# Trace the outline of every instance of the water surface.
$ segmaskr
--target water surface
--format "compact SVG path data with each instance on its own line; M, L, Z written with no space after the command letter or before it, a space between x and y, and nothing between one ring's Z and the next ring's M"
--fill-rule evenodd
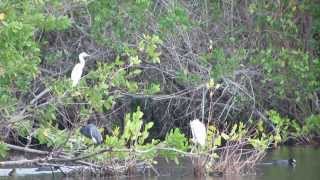
M306 147L281 147L273 151L269 151L264 161L284 159L287 159L291 157L295 158L297 162L295 167L276 165L265 165L257 167L257 171L255 174L243 175L225 175L222 177L206 177L201 179L212 180L320 180L320 148ZM174 164L167 164L164 162L160 162L158 169L163 176L141 176L131 177L103 178L106 179L141 180L170 180L175 179L180 180L196 180L193 176L192 168L190 162L182 161L183 167L178 167ZM20 180L21 179L28 180L35 180L70 179L70 180L77 179L100 179L102 178L88 177L76 178L70 177L66 178L61 175L57 174L55 176L49 175L25 176L18 176L13 179ZM0 177L0 179L12 179L12 177Z

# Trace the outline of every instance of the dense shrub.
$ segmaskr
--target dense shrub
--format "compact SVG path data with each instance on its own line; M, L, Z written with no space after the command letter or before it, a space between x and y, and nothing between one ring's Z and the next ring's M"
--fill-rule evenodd
M29 1L3 0L0 5L0 116L3 126L10 124L9 130L24 140L31 134L40 143L55 147L55 142L45 142L46 136L60 133L62 137L67 137L65 129L75 130L88 119L105 128L111 127L110 122L124 126L124 113L136 110L137 103L144 113L143 121L154 121L154 126L150 127L159 136L164 137L172 128L179 127L184 132L188 132L189 121L195 117L201 117L209 122L224 125L226 121L235 125L239 119L257 123L265 110L273 109L281 113L275 117L289 117L302 127L306 123L312 133L317 130L316 121L304 118L319 113L319 31L319 4L315 1L247 1L243 3L239 1L183 1L177 0L165 2L146 0L124 1L112 0L108 1L102 0L91 1L79 0L66 1L48 0ZM83 50L93 55L87 60L82 79L77 87L71 87L69 78L71 69L77 61L77 56ZM175 136L180 134L175 129L170 135ZM3 140L8 137L8 133L2 133ZM258 109L263 113L256 117ZM63 140L58 140L60 146ZM271 123L278 124L271 119Z

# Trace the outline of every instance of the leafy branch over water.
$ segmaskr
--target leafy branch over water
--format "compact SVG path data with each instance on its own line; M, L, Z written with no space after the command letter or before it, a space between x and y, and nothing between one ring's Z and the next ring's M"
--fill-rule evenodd
M151 168L156 162L155 158L159 156L173 160L178 164L180 157L197 158L197 163L200 163L202 168L195 169L198 171L202 170L204 174L212 171L233 172L241 172L253 168L255 163L263 157L265 149L274 139L269 139L266 141L260 137L263 132L257 132L249 135L243 123L236 124L232 127L230 132L226 129L220 132L215 126L211 125L208 128L208 135L205 147L201 148L194 144L183 134L177 129L171 130L163 141L153 139L148 141L150 128L154 125L151 122L144 124L142 120L143 113L138 106L136 112L126 115L126 123L122 134L119 133L119 128L115 128L112 135L107 135L103 144L96 146L92 146L92 142L82 136L78 132L70 136L61 136L61 131L57 130L53 131L46 128L39 128L38 136L44 136L44 139L48 141L47 146L51 146L51 137L60 137L55 140L61 143L54 143L61 149L50 152L28 149L11 145L2 144L2 153L6 152L8 148L29 153L34 153L43 155L43 157L29 160L19 160L15 162L10 161L8 162L4 161L0 163L2 165L17 165L35 163L55 163L55 165L66 162L93 165L99 169L115 167L124 167L125 171L122 168L120 172L114 170L113 174L117 174L127 172L134 173L139 167L142 164ZM195 167L200 165L193 161ZM66 142L62 147L62 142ZM232 159L233 164L230 164Z

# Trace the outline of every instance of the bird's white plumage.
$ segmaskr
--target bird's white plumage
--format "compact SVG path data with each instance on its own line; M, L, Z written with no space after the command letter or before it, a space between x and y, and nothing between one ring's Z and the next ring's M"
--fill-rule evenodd
M74 67L71 73L72 86L76 86L79 82L81 78L84 66L85 66L85 62L84 58L90 55L86 54L88 53L83 52L79 54L79 59L80 63L77 63Z
M190 125L192 133L193 139L194 142L200 144L201 146L205 146L206 140L206 128L204 124L197 119L196 119L192 121L191 120Z
M94 137L92 129L90 129L90 133L92 141L96 144L97 142L96 138Z
M73 69L71 74L72 86L76 86L79 82L81 78L83 69L85 64L83 64L79 63L75 65Z

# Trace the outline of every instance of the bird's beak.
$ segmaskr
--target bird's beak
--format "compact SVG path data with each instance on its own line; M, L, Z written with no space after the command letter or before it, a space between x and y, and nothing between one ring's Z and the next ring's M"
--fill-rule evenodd
M93 57L92 56L88 54L86 57L88 61L89 60Z

